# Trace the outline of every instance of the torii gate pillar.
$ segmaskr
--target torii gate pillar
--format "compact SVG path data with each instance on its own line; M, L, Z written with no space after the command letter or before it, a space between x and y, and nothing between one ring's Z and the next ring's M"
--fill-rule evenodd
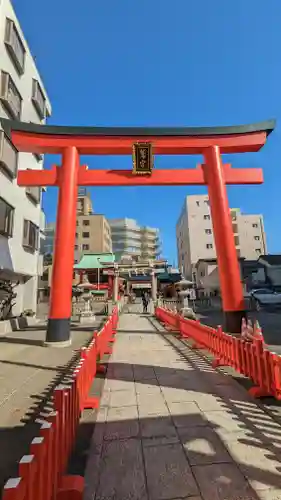
M210 208L211 212L216 250L224 315L224 329L228 332L237 333L241 331L241 324L242 318L246 316L244 304L243 289L241 281L239 263L234 239L233 230L226 188L223 167L221 159L220 150L218 146L213 146L205 150L204 156L205 158L204 173L205 181L208 187Z
M62 154L62 159L58 201L53 268L49 315L45 345L54 346L65 347L71 343L70 332L70 326L72 302L72 289L74 258L75 235L76 227L76 211L78 184L79 156L76 147L67 147Z

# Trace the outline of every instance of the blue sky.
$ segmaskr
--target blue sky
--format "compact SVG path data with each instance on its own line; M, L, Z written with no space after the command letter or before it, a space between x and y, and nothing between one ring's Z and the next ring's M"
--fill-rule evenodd
M233 186L228 189L230 205L249 213L264 213L269 252L281 252L280 226L281 222L281 143L280 136L281 106L281 0L173 0L105 0L97 2L92 0L25 0L14 0L14 5L51 100L54 111L49 123L72 125L123 126L153 125L166 126L205 126L249 123L275 117L279 124L261 153L239 155L227 158L236 166L263 167L265 182L263 186ZM206 188L186 187L148 188L91 188L95 211L109 217L135 217L140 223L161 228L164 255L172 261L176 258L175 225L186 194L206 193ZM90 168L131 168L131 157L90 157L88 163ZM157 157L155 166L165 168L194 168L200 157ZM52 188L45 195L44 206L49 222L55 219L57 196L56 189Z

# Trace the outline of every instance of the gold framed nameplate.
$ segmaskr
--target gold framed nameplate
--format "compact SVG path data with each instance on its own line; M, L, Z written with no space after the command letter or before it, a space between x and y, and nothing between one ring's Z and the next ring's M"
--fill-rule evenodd
M152 175L153 163L152 143L134 143L133 146L133 174L140 175Z

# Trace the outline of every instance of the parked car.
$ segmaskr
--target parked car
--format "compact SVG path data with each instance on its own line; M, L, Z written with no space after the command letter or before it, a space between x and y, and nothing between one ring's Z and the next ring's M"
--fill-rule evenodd
M254 303L255 307L257 311L261 310L263 308L281 308L281 293L278 293L273 291L269 289L258 289L250 291L250 294Z

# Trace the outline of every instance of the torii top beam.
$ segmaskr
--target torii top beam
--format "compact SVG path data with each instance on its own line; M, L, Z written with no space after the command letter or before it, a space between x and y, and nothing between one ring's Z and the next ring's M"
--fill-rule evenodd
M181 127L177 128L141 127L77 127L44 125L1 119L1 124L5 132L11 139L18 151L42 154L46 153L59 154L67 147L72 146L76 147L79 153L85 155L128 155L132 153L132 147L135 142L148 141L153 142L153 153L163 155L202 154L206 148L214 145L219 147L222 154L244 152L256 152L265 144L267 136L272 132L275 126L275 121L271 120L249 125L217 127Z

